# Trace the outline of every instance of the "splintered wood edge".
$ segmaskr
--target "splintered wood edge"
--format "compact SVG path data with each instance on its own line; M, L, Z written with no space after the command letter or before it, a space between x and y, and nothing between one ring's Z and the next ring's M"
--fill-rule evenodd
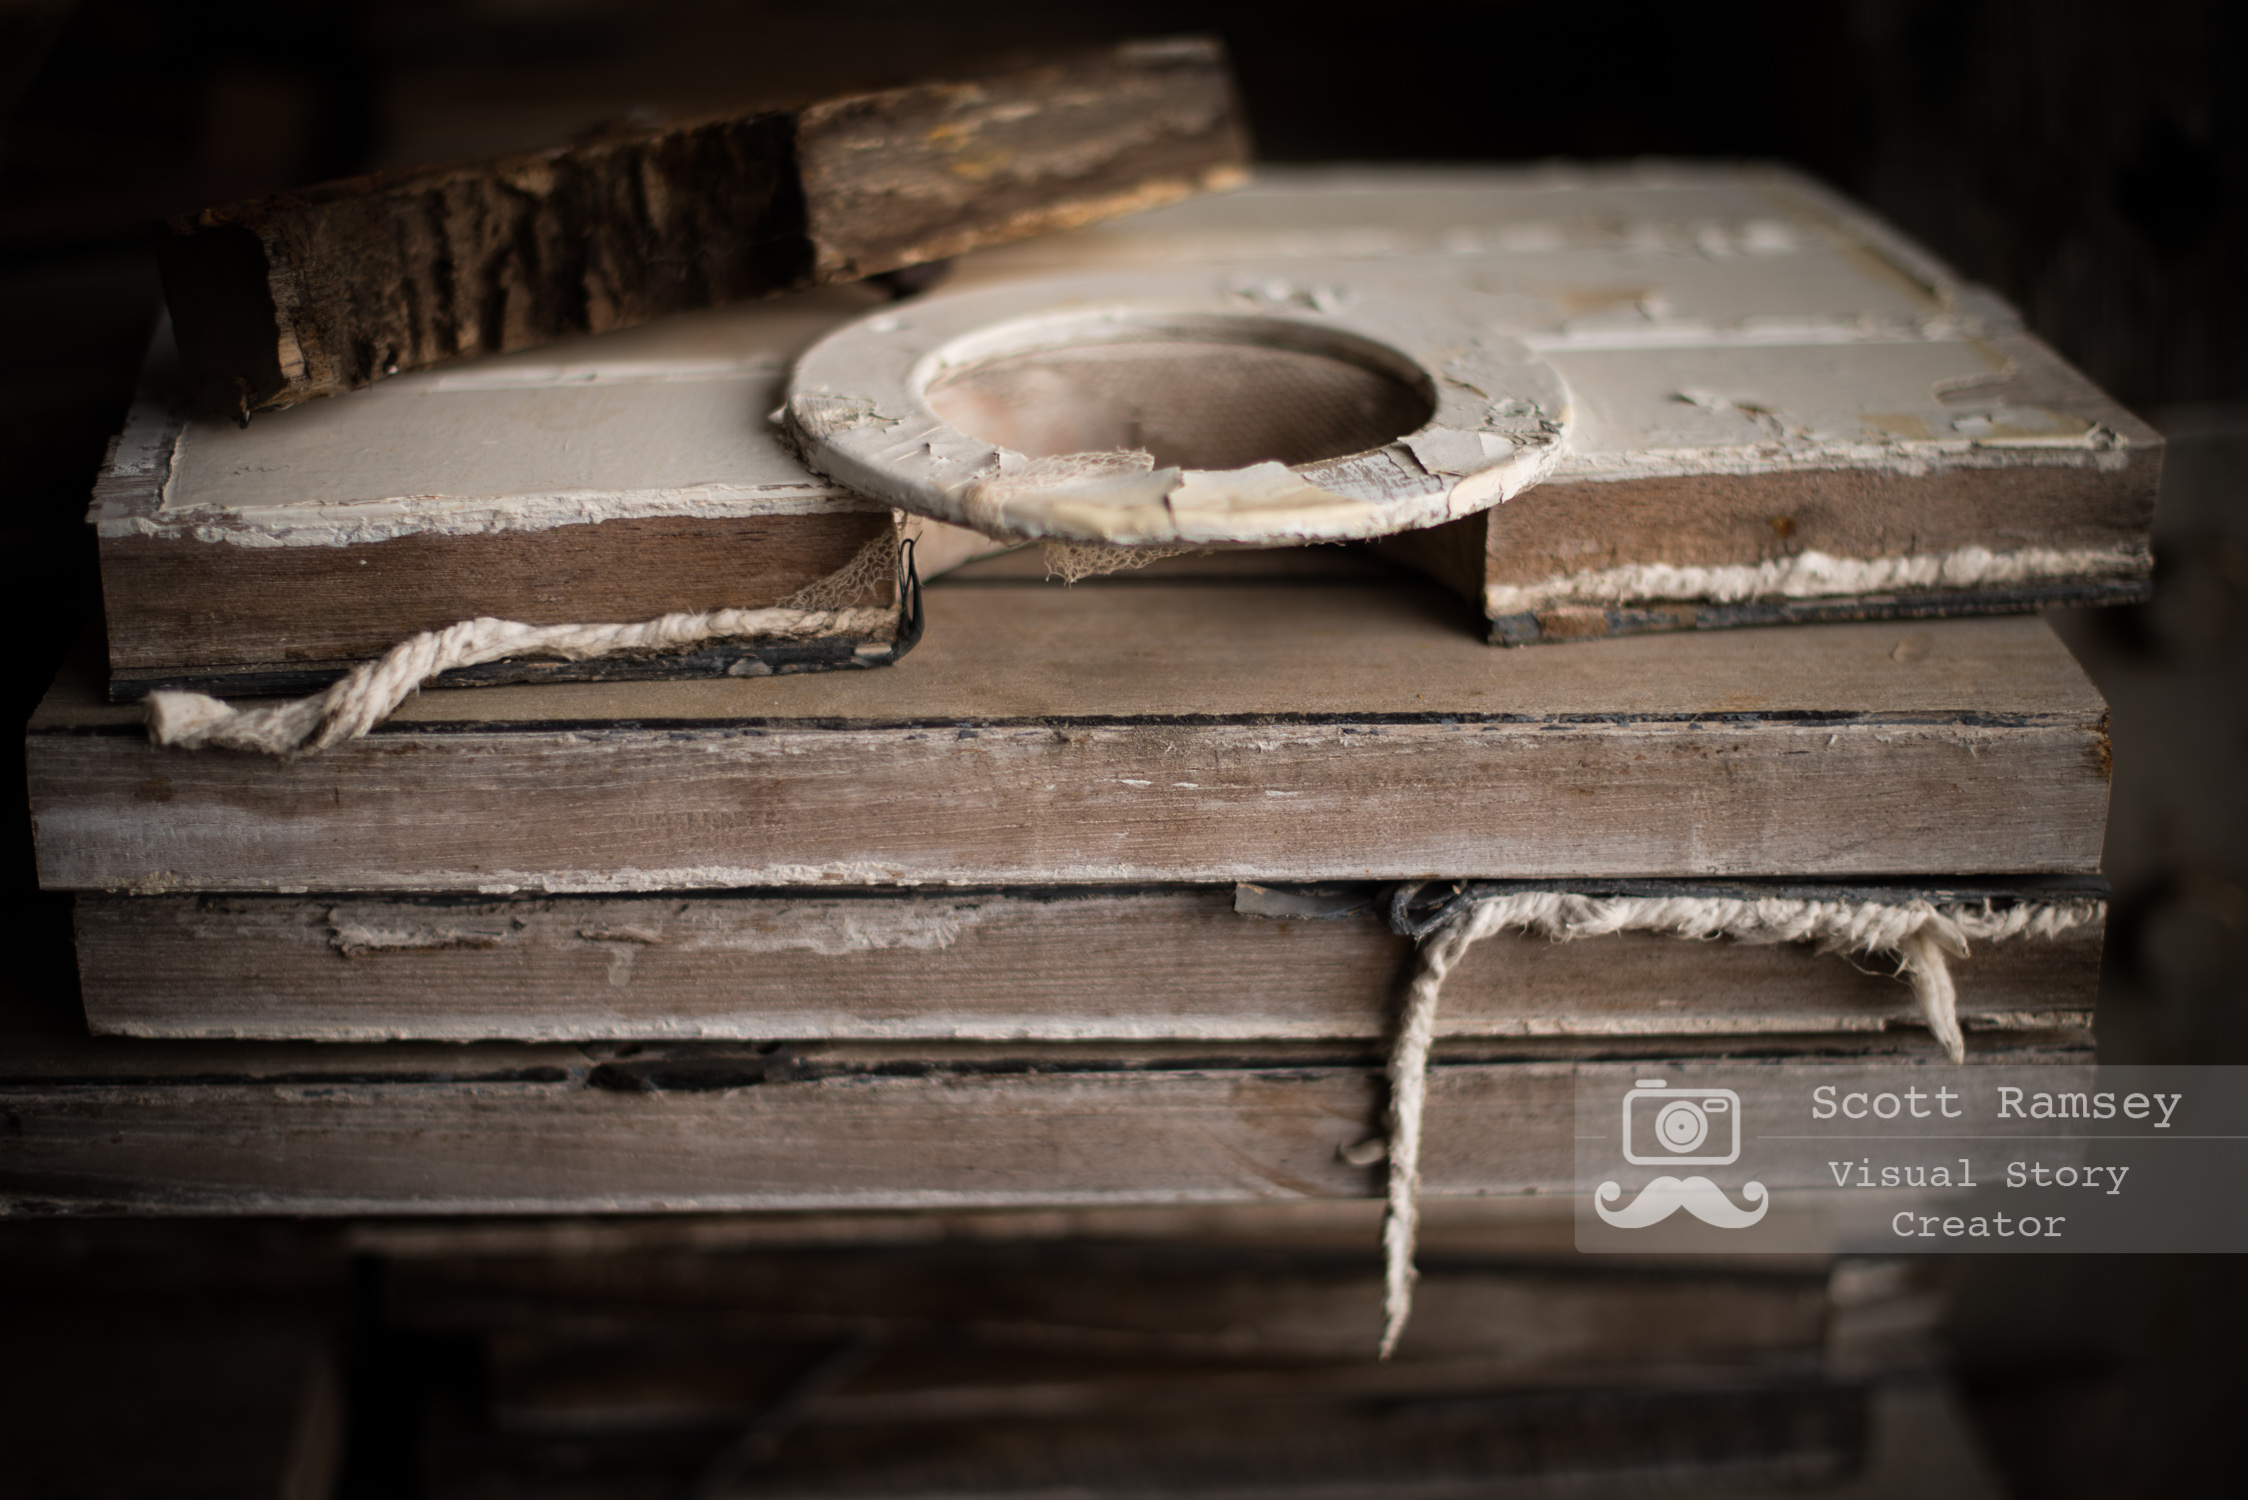
M310 1069L288 1072L289 1049L107 1042L101 1065L27 1049L0 1097L24 1128L9 1135L6 1201L16 1212L449 1213L789 1210L1097 1205L1366 1197L1379 1169L1350 1166L1339 1153L1363 1137L1377 1105L1378 1069L1273 1060L1244 1067L1006 1071L953 1065L918 1048L911 1074L844 1069L720 1087L648 1087L595 1077L603 1067L573 1049L427 1047L434 1071L390 1078L368 1064L401 1050L309 1046ZM1574 1061L1441 1065L1431 1072L1425 1190L1431 1196L1573 1192ZM2011 1047L2007 1062L2087 1061L2086 1037ZM1899 1049L1893 1060L1949 1073L1938 1053ZM105 1082L105 1074L138 1065L137 1077Z
M910 86L791 111L698 119L460 166L400 169L174 219L158 237L159 259L198 407L232 418L363 387L388 376L470 355L531 346L563 333L628 326L657 314L869 274L926 253L942 255L1239 183L1247 154L1219 43L1206 37L1083 50L964 83ZM524 225L589 250L602 274L547 288L515 275L504 306L458 305L462 283L442 276L415 303L446 307L451 316L417 327L384 290L413 282L411 255L393 242L429 233L422 201L488 189L515 206ZM651 198L690 218L672 229L690 245L690 275L647 250L643 233L606 245L600 219L578 226L557 220L554 201L524 192L558 180L661 171L667 145L685 159L667 165L692 175L712 155L728 161L726 196L678 182ZM950 204L965 180L977 190L898 243L878 244L851 219L836 167L815 160L824 140L845 150L881 143L884 110L915 120L933 110L956 128L907 131L890 145L888 168L922 171ZM1058 112L1082 128L1066 152L1049 148L994 175L956 170L984 132L1019 123L1003 108L964 132L953 113L1019 91L1049 136ZM397 236L336 231L367 264L339 276L317 242L355 215L382 221L388 213L407 231ZM1089 104L1118 102L1158 116L1123 131ZM480 259L443 229L431 257L465 263ZM1177 134L1173 119L1187 95L1199 102L1198 128ZM1059 106L1045 96L1059 79L1071 84Z
M1226 887L1191 890L824 894L536 899L81 896L75 915L87 1021L96 1032L146 1036L347 1040L801 1039L1055 1041L1381 1037L1411 946L1369 912L1322 919L1245 916ZM1526 935L1479 945L1449 982L1438 1031L1447 1037L1653 1037L1877 1032L1920 1022L1904 984L1800 945L1706 944L1639 932L1559 945ZM2097 921L2048 939L1983 945L1959 967L1962 1019L1971 1030L2042 1031L2090 1024L2101 934ZM1088 1011L1088 982L1108 997Z

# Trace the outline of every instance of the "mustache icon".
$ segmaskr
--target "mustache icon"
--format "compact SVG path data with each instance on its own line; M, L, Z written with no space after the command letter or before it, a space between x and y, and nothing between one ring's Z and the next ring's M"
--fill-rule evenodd
M1682 1180L1668 1175L1651 1180L1632 1203L1613 1211L1607 1205L1623 1196L1620 1186L1611 1180L1600 1185L1595 1196L1595 1209L1603 1221L1617 1228L1640 1228L1661 1222L1682 1208L1700 1221L1720 1228L1742 1228L1758 1223L1771 1205L1768 1192L1760 1182L1750 1181L1743 1186L1744 1197L1757 1206L1751 1211L1736 1207L1712 1180L1698 1176Z

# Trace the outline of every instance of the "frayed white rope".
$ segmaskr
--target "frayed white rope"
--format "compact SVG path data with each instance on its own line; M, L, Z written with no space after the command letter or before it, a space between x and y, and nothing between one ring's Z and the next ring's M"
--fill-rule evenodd
M376 660L356 667L322 692L297 701L240 710L206 694L156 691L146 699L145 719L151 739L160 746L183 749L222 748L286 756L313 753L370 732L429 680L448 670L521 656L582 660L639 652L662 654L714 640L777 643L839 637L878 638L896 617L891 609L851 607L849 602L899 577L910 587L910 563L888 536L872 538L847 564L770 607L673 613L635 624L565 624L539 627L485 616L415 635Z
M2026 936L2049 937L2105 918L2106 902L2094 899L1975 906L1763 898L1590 896L1556 892L1518 892L1467 902L1421 937L1387 1069L1390 1089L1387 1198L1382 1237L1385 1262L1385 1321L1379 1356L1390 1357L1411 1315L1427 1065L1443 981L1474 944L1505 929L1537 932L1556 942L1623 932L1651 932L1699 940L1727 939L1752 944L1811 943L1822 953L1891 958L1911 987L1930 1031L1954 1064L1965 1062L1965 1046L1947 957L1966 957L1970 940L1994 941Z
M1473 944L1506 924L1494 903L1469 908L1464 916L1429 933L1421 942L1387 1071L1390 1090L1387 1197L1383 1229L1385 1264L1385 1325L1379 1352L1383 1359L1390 1357L1411 1313L1420 1177L1419 1164L1427 1069L1440 990L1445 977Z
M277 705L239 710L204 694L176 691L151 692L145 704L150 738L158 745L183 749L216 748L255 751L278 756L313 753L370 732L430 679L447 670L525 655L582 660L638 651L669 651L715 639L789 641L878 632L895 618L889 609L805 610L777 607L670 614L637 624L533 626L484 616L412 637L373 662L361 664L317 695Z

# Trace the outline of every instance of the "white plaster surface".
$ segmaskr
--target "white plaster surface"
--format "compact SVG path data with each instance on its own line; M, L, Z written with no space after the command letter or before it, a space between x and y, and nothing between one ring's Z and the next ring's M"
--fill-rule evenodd
M247 430L189 422L173 441L160 411L137 413L94 508L103 535L181 535L245 545L342 545L406 535L563 526L653 516L733 517L898 504L1001 531L1028 533L1029 474L995 449L909 411L859 408L826 377L798 397L802 426L844 436L858 458L828 468L872 503L803 467L767 420L800 353L860 314L902 330L960 297L1005 309L1030 281L1062 276L1221 285L1230 308L1302 324L1401 326L1376 304L1419 300L1434 322L1465 317L1567 385L1567 443L1498 454L1497 440L1523 442L1462 389L1462 370L1437 359L1440 409L1428 432L1317 474L1297 465L1317 504L1281 504L1268 475L1240 494L1274 540L1353 535L1428 523L1500 501L1543 475L1584 480L1838 467L1905 471L2005 463L2120 468L2144 430L2089 419L2098 395L2080 381L2011 390L2020 326L2009 308L1815 184L1776 168L1650 163L1602 168L1266 169L1248 189L964 256L949 289L890 309L851 286L711 311L391 381L371 391L259 417ZM1204 482L1181 483L1195 514L1182 526L1144 494L1121 511L1085 510L1047 533L1110 540L1227 539ZM944 471L942 504L885 494L878 477L903 463ZM1393 338L1432 358L1441 339L1426 327ZM913 371L876 360L865 373L895 386Z

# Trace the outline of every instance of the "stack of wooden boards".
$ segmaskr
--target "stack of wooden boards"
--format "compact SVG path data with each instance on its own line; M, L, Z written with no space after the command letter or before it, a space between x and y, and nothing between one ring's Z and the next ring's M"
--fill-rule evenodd
M972 569L930 588L928 644L884 673L513 687L423 695L367 740L292 762L151 748L133 707L106 704L92 673L66 674L31 723L30 757L44 880L79 901L88 1015L96 1029L151 1036L314 1040L1146 1042L1378 1037L1406 944L1381 919L1371 882L1493 876L1575 890L1783 888L2000 899L2097 869L2107 795L2104 704L2036 617L1645 637L1582 651L1490 651L1438 591L1339 553L1279 555L1292 572L1157 570L1072 589ZM1905 988L1809 953L1618 938L1584 946L1506 945L1470 960L1446 1013L1454 1034L1494 1037L1866 1034L1908 1014ZM2041 1034L2081 1027L2092 993L2096 929L1990 949L1969 960L1961 992L1979 1030ZM1288 900L1238 885L1322 887Z
M1382 544L1465 595L1504 643L1743 623L1934 616L2143 598L2161 441L2025 333L2006 308L1805 180L1769 169L1268 173L1252 188L962 257L955 284L988 291L1065 273L1210 272L1239 281L1244 311L1296 297L1348 297L1354 285L1472 287L1566 381L1574 410L1568 452L1554 476L1503 506ZM371 391L234 423L193 414L165 341L95 495L115 696L186 684L233 692L301 691L413 634L482 614L546 625L797 602L891 532L886 512L803 467L769 422L795 355L827 331L879 308L879 293L842 285L385 379ZM881 564L819 602L864 613L802 632L632 661L512 661L462 671L461 681L748 673L891 661L905 647L886 547ZM974 538L925 537L925 561L962 556Z
M2026 332L2014 311L1860 209L1783 168L1650 164L1628 168L1265 170L1251 189L982 253L960 265L966 287L1061 274L1214 270L1233 277L1242 307L1349 299L1360 290L1463 287L1496 299L1495 320L1563 377L1574 409L1565 457L1550 476L1511 501L1449 524L1392 538L1384 550L1437 576L1484 612L1493 641L1578 640L1622 632L1829 619L1927 616L2144 599L2162 440Z
M1981 885L1942 872L1975 867L2081 875L2095 866L2105 801L2103 708L2046 628L2033 617L1670 635L1511 653L1486 646L1432 586L1364 575L1196 579L1135 574L1071 589L1013 578L941 580L925 647L887 672L429 693L368 739L287 764L156 751L89 677L63 685L32 732L42 844L54 884L77 888L88 1019L111 1036L26 1038L12 1048L5 1152L18 1210L455 1215L1353 1200L1372 1211L1382 1169L1342 1155L1379 1127L1383 1036L1412 947L1381 920L1369 883L1427 869L1502 871L1575 890L1739 889L1707 871L1786 871L1789 888L1943 898L2040 884L2022 875ZM1512 1474L1664 1483L1804 1484L1871 1465L1865 1373L1828 1360L1825 1267L1738 1266L1716 1279L1757 1305L1795 1307L1779 1348L1715 1339L1690 1372L1651 1363L1642 1328L1620 1335L1598 1380L1544 1360L1508 1368L1504 1355L1556 1318L1556 1337L1630 1318L1650 1284L1697 1307L1725 1289L1651 1267L1635 1274L1566 1262L1574 1078L1587 1060L1855 1055L1945 1066L1897 980L1797 947L1690 943L1652 934L1556 944L1495 937L1473 951L1446 989L1423 1157L1434 1218L1420 1312L1391 1366L1372 1361L1379 1284L1370 1211L1340 1281L1288 1316L1227 1286L1274 1286L1268 1256L1244 1261L1192 1250L1190 1223L1157 1255L1180 1344L1026 1351L1027 1333L909 1346L804 1404L804 1429L775 1440L769 1476L787 1492L1038 1488L1214 1492L1253 1474L1286 1492L1399 1466L1435 1484ZM429 1460L476 1494L505 1476L589 1463L595 1473L692 1472L866 1323L892 1317L861 1283L785 1340L719 1266L684 1264L685 1310L648 1307L676 1294L630 1286L573 1322L567 1298L489 1322L496 1292L452 1301L494 1366L493 1405ZM2084 1058L2096 974L2098 929L1982 948L1955 968L1975 1057ZM1562 1216L1497 1302L1446 1251L1442 1200L1530 1197ZM820 1251L768 1269L776 1305L803 1308L896 1232L848 1217ZM917 1275L960 1300L970 1251ZM1194 1345L1202 1300L1215 1299L1224 1337ZM1303 1327L1319 1349L1263 1348L1258 1339ZM999 1256L1014 1320L1027 1269ZM1109 1306L1118 1286L1095 1277L1078 1295Z
M981 76L828 100L799 108L612 130L547 151L345 180L171 222L158 243L171 315L93 505L107 603L112 691L123 698L182 684L244 694L303 691L415 634L481 615L540 625L631 622L719 609L761 616L683 649L589 662L505 661L458 672L457 682L604 675L754 674L884 664L914 643L910 577L901 579L888 510L839 489L792 460L766 423L788 360L818 333L884 299L880 282L975 248L1148 208L1245 180L1246 142L1221 46L1188 36L1088 49ZM661 314L717 311L648 329Z
M1719 1479L1736 1492L1795 1487L1829 1493L1845 1475L1895 1478L1897 1439L1942 1442L1943 1420L1911 1422L1859 1382L1820 1378L1837 1367L1861 1378L1909 1367L1859 1336L1866 1314L1910 1324L1937 1284L1894 1265L1702 1264L1667 1276L1643 1266L1570 1263L1544 1223L1504 1214L1450 1214L1425 1286L1433 1318L1384 1366L1363 1358L1379 1299L1367 1215L1287 1209L895 1216L876 1225L823 1219L609 1227L568 1247L545 1225L462 1234L441 1228L363 1233L359 1243L383 1259L386 1312L401 1335L471 1341L487 1371L485 1402L432 1403L429 1493L461 1496L538 1489L568 1495L683 1492L682 1479L709 1483L729 1444L779 1407L797 1374L842 1350L854 1373L774 1429L763 1461L737 1471L759 1493L861 1495L964 1493L1366 1494L1484 1492L1513 1482L1608 1496Z
M42 1378L20 1383L0 1417L23 1492L320 1496L385 1488L443 1497L525 1493L577 1497L726 1492L846 1495L1055 1493L1449 1493L1528 1483L1602 1497L1699 1484L1833 1496L1980 1495L1961 1408L1923 1377L1944 1276L1931 1263L1710 1260L1666 1268L1570 1257L1566 1220L1491 1204L1451 1203L1430 1217L1423 1320L1387 1366L1363 1358L1380 1299L1366 1204L1305 1203L1178 1209L415 1222L14 1220L0 1229L12 1350ZM114 1440L120 1402L169 1450ZM823 1372L821 1399L805 1400L805 1371Z
M1807 189L1759 174L1557 179L1461 175L1299 180L964 262L970 283L1053 262L1284 258L1413 255L1546 301L1584 432L1565 476L1443 536L1402 539L1476 602L1357 551L1216 554L1062 588L1020 553L965 566L928 588L924 644L880 672L752 673L498 686L423 695L368 737L295 760L156 749L93 658L64 673L29 729L42 882L75 893L88 1036L26 1033L10 1053L5 1193L16 1210L411 1215L916 1210L1367 1199L1383 1176L1358 1148L1379 1128L1381 1052L1414 945L1388 922L1388 882L1475 880L1572 893L1978 904L2095 897L2108 794L2105 705L2037 617L1904 618L2137 590L2158 444L1992 309L1835 207L1740 209ZM1946 1067L1901 982L1804 947L1695 943L1643 932L1562 944L1506 933L1473 948L1444 991L1421 1164L1432 1200L1571 1193L1573 1080L1582 1066L1684 1057L1882 1056ZM257 419L239 438L280 451L303 422L362 427L363 443L308 436L289 462L380 472L362 497L405 515L383 445L481 390L570 426L582 397L703 411L677 451L696 473L704 434L837 531L889 527L797 471L753 419L788 347L849 309L823 292L475 366L481 386L408 385ZM1763 1483L1839 1476L1863 1449L1856 1381L1802 1337L1777 1365L1762 1348L1712 1358L1747 1413L1710 1423L1783 1436L1750 1454L1652 1446L1647 1472ZM2087 1058L2100 924L2049 937L1980 946L1953 967L1972 1058ZM1053 1487L1222 1489L1262 1439L1254 1425L1173 1426L1170 1457L987 1466L963 1428L955 1467L872 1469L868 1493ZM1778 568L1804 556L1929 561L1934 583L1737 607L1714 597L1601 599L1590 573ZM836 1423L944 1423L1002 1407L1058 1444L1073 1407L1051 1392L965 1397L963 1365L909 1398L867 1375L804 1399ZM1308 1419L1377 1472L1416 1440L1356 1426L1415 1378L1344 1360L1271 1441L1297 1457ZM239 524L319 571L361 543L279 540L284 524L215 498L169 546L223 550ZM1501 1441L1513 1418L1475 1407L1474 1439L1432 1463L1428 1483L1549 1471ZM1581 1428L1587 1451L1656 1416L1560 1396L1517 1413L1522 1433ZM545 531L645 526L688 559L677 500L632 500ZM537 1423L558 1387L535 1337L504 1360L507 1408ZM177 487L221 431L185 425L149 464ZM1478 1367L1440 1380L1444 1402L1488 1402L1524 1383ZM1714 633L1639 629L1822 614L1873 619ZM777 1273L789 1296L849 1267L830 1256ZM1213 1314L1255 1352L1280 1314ZM1494 1304L1456 1314L1470 1343L1515 1318ZM1500 638L1622 636L1559 649L1491 650ZM1094 1425L1081 1452L1112 1455L1149 1440ZM806 1349L874 1315L845 1297ZM250 488L267 469L230 458L203 471ZM779 1373L726 1410L791 1399ZM752 351L698 376L686 350ZM1300 1461L1275 1492L1328 1477ZM1589 1293L1584 1320L1625 1314Z

